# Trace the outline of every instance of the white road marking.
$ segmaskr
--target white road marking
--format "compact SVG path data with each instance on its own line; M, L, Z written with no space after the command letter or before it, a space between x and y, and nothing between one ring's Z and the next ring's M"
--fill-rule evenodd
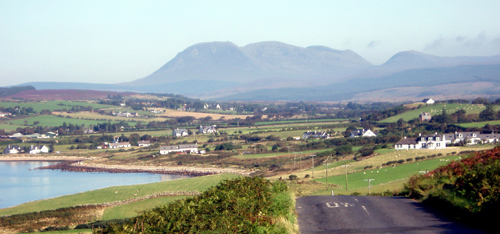
M360 202L356 199L358 198L354 198L355 201L358 202Z
M370 215L365 206L362 206L362 207L368 215Z
M335 208L340 206L335 202L332 203L335 205L331 206L333 205L330 205L330 203L326 203L327 207L331 208Z
M347 207L351 207L355 205L349 203L345 203L339 202L341 203L333 202L332 201L333 205L329 203L326 203L327 207L330 208L337 208L341 206L343 206L347 208Z

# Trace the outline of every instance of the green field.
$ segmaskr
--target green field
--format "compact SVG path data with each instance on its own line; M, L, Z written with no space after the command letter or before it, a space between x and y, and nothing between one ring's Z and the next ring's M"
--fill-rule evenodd
M434 116L442 113L442 109L446 109L446 113L450 114L455 112L461 109L465 110L469 114L478 114L485 109L485 106L480 104L477 105L473 104L436 104L432 105L423 106L420 108L408 111L385 119L378 122L385 123L392 123L396 122L401 118L406 121L413 119L418 118L420 113L427 112ZM500 108L500 106L495 106L494 108L497 112Z
M8 124L0 123L0 129L4 129L8 131L14 131L18 128L23 128L26 126L15 124Z
M74 106L83 106L87 107L90 106L94 109L111 108L117 107L110 105L104 105L100 104L83 102L65 101L45 101L41 102L27 102L23 103L19 102L0 102L0 106L6 108L19 106L20 107L32 107L35 111L39 112L45 109L52 111L57 110L61 110L65 109L70 110Z
M183 199L189 196L176 196L172 197L162 197L149 199L129 204L125 205L108 208L105 210L101 220L121 219L134 217L140 214L140 212L158 207L158 206L168 204L177 200Z
M285 120L281 121L261 122L256 122L255 124L256 126L273 125L293 124L300 123L314 123L331 122L335 124L336 123L344 121L346 121L349 119L308 119L310 120L302 119L299 119L295 120Z
M98 204L106 202L121 201L151 194L169 191L203 191L213 186L217 185L220 181L238 177L238 176L230 174L219 174L221 175L216 175L174 180L148 184L144 184L125 186L117 186L96 190L70 195L63 196L55 198L31 202L8 208L0 209L0 216L33 212L38 212L44 210L49 210L86 204ZM108 218L112 218L110 215Z
M468 123L456 124L458 125L465 128L481 128L485 126L486 124L493 125L500 125L500 120L496 120L494 121L476 122Z
M20 119L13 120L7 121L12 124L24 125L27 120L26 124L33 126L35 121L39 121L38 125L43 126L52 126L50 127L61 126L65 121L67 124L80 125L84 124L86 126L95 125L98 123L105 123L110 121L105 120L91 120L79 119L67 118L50 115L42 115ZM128 124L132 126L137 123L129 121ZM118 123L121 121L111 121L113 123Z
M449 156L447 157L439 158L411 163L398 165L391 167L385 167L383 168L357 172L348 174L348 185L349 189L364 188L368 188L368 182L364 180L373 179L370 186L375 186L401 180L410 178L411 176L420 174L425 171L429 171L435 169L440 166L448 164L451 160L456 160L461 156ZM328 178L328 183L340 185L333 191L345 190L345 175L339 175ZM320 182L326 182L326 178L315 179Z

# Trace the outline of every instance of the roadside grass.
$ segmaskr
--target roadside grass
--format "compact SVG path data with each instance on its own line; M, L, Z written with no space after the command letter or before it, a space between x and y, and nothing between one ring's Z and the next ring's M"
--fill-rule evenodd
M33 126L35 121L39 121L38 125L43 126L50 126L52 127L61 126L65 121L67 124L80 125L84 124L86 126L95 125L99 123L105 123L110 122L107 120L89 120L79 119L67 118L50 115L41 115L37 116L31 117L21 119L11 120L7 122L14 124L23 125L27 120L27 124ZM128 124L133 126L137 123L129 121ZM121 121L111 121L113 123L118 123Z
M161 205L165 205L178 200L186 198L190 196L174 196L170 197L161 197L149 199L129 204L125 205L118 206L105 209L102 218L102 220L122 219L135 217L144 211L152 209Z
M69 195L48 199L35 201L8 208L0 209L0 216L36 212L44 210L52 210L65 207L69 207L86 204L98 204L106 202L121 201L160 192L171 191L203 191L219 183L220 181L238 177L237 175L229 174L219 174L217 175L204 176L185 179L180 179L147 184L143 184L126 186L117 186Z
M424 112L428 112L432 115L437 115L442 113L442 109L445 109L448 114L453 113L461 109L465 110L469 114L478 114L485 109L485 106L481 104L436 104L432 105L423 106L420 108L411 110L385 119L378 122L385 123L394 123L401 118L406 121L413 119L418 118L420 113ZM496 111L500 110L500 106L494 106L494 110Z
M454 155L452 156L420 161L412 163L398 165L363 171L352 173L348 173L348 189L368 188L369 184L367 180L372 180L369 185L373 186L410 178L411 176L425 173L438 167L449 163L454 160L457 160L462 157ZM346 179L345 175L339 175L326 178L319 179L314 179L319 182L325 182L338 185L332 189L335 191L339 191L346 190Z
M111 108L116 107L111 105L105 105L94 103L87 102L67 101L42 101L40 102L0 102L0 106L5 108L16 107L16 106L28 108L28 107L32 107L35 111L39 112L44 109L52 111L57 110L61 110L65 109L70 110L74 106L82 106L86 107L90 106L94 109Z

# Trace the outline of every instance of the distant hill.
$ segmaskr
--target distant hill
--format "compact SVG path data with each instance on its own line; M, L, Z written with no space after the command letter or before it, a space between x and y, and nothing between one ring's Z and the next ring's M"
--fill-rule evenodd
M416 51L405 51L397 53L382 65L373 65L351 50L337 50L322 46L299 47L275 41L255 43L240 47L230 42L210 42L195 44L183 50L164 65L146 77L132 81L118 84L99 84L52 82L29 82L21 85L31 85L38 89L80 89L128 92L174 93L196 98L220 100L272 100L295 101L332 101L360 99L360 95L369 93L371 98L381 95L391 98L408 96L417 97L445 93L439 85L444 86L468 83L467 87L476 87L468 92L464 87L456 89L454 95L466 94L475 95L490 93L497 87L500 76L498 69L500 62L500 55L479 57L443 57L426 54ZM492 89L483 88L479 83L486 85L485 81Z
M364 78L354 79L339 83L324 86L299 88L264 89L226 96L221 98L216 98L216 100L222 100L226 101L230 100L239 101L259 100L274 101L282 100L295 101L338 101L354 99L357 94L393 88L410 87L426 87L429 91L432 87L450 84L455 84L481 82L487 82L492 85L479 90L468 90L479 96L494 94L500 94L498 87L500 87L500 64L492 65L469 65L453 67L446 67L408 70L376 78ZM450 95L458 95L465 92L462 90L440 90ZM427 95L440 95L439 90L432 93L428 92L414 97L417 98ZM472 84L468 86L472 89Z

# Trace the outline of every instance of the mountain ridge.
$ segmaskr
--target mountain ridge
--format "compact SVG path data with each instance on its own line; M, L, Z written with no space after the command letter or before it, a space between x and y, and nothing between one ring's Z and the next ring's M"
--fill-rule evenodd
M416 80L427 79L424 72L436 72L424 69L441 68L447 71L433 77L428 82L445 85L435 80L442 80L448 82L454 82L453 76L460 76L461 73L479 77L485 71L480 65L489 65L500 64L500 55L488 56L469 56L445 57L432 55L413 50L398 52L384 63L379 65L373 65L361 56L351 50L338 50L319 45L300 47L277 41L269 41L252 43L241 47L231 42L216 41L198 43L190 46L181 51L172 59L146 77L123 83L115 84L55 83L28 83L39 89L46 89L56 87L71 89L94 89L99 90L174 93L199 98L211 99L229 97L237 97L239 93L247 96L252 93L273 92L280 90L290 90L285 93L284 100L295 100L299 97L305 100L317 100L313 92L301 90L299 94L293 93L300 89L321 90L325 87L330 87L338 93L334 99L347 98L361 91L357 86L367 83L378 84L371 86L381 89L392 87L386 80L394 80L393 74L399 74L399 79L408 81L407 87L413 82L400 75L407 71L409 76ZM327 101L334 97L328 95L323 97ZM493 77L500 81L500 72ZM254 97L257 101L264 96L259 95ZM342 90L333 88L340 85Z

